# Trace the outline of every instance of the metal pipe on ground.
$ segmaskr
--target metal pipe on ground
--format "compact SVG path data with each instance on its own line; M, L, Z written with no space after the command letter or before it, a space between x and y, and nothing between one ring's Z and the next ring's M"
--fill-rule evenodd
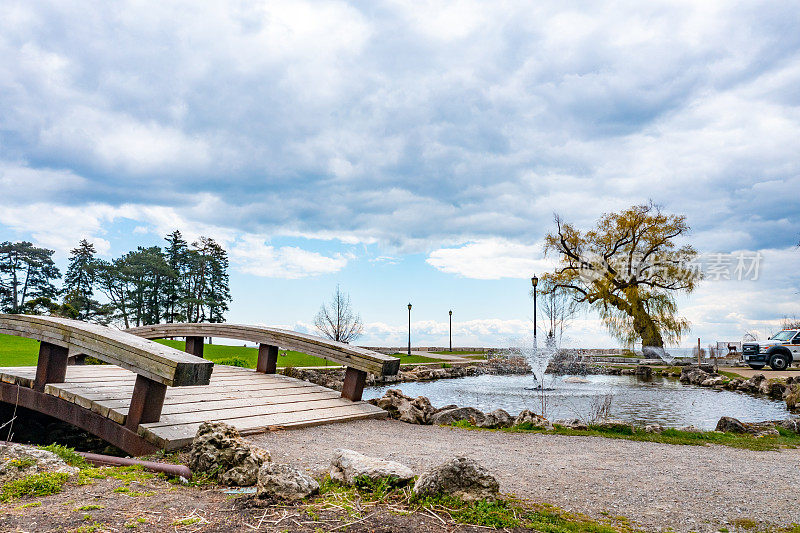
M85 452L75 452L82 456L90 463L96 466L139 466L146 470L170 475L187 479L191 479L192 473L190 469L184 465L178 465L166 463L162 463L110 456Z
M139 466L146 470L178 477L182 477L188 480L192 478L192 472L187 466L138 460L139 459L126 458L76 451L75 453L79 454L88 462L96 466ZM10 441L0 440L0 445L21 444ZM31 446L24 444L22 446Z

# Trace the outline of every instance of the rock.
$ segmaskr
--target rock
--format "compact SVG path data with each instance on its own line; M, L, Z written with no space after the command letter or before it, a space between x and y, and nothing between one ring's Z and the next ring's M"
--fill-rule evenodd
M775 424L771 422L745 423L731 417L723 417L717 422L716 431L720 431L728 433L750 434L756 437L773 436L778 436L779 432L775 428Z
M748 429L746 425L740 421L732 417L721 417L716 426L716 431L726 432L727 433L749 433Z
M743 380L739 378L735 378L725 384L725 388L728 390L737 390L739 386L745 380Z
M485 415L485 420L477 427L486 428L505 428L512 427L514 420L509 413L502 409L497 409Z
M558 425L567 428L577 430L585 430L589 429L587 424L580 420L581 419L561 419L553 421L553 425Z
M699 367L696 365L692 365L681 368L680 382L699 385L706 380L717 376L709 366L703 365ZM711 372L706 370L712 370Z
M766 380L765 376L762 374L756 374L749 379L738 385L737 390L748 392L758 392L761 384Z
M337 449L331 461L330 474L332 479L351 485L355 484L361 478L365 477L375 481L386 479L390 480L390 484L398 486L405 484L414 477L413 470L398 462L367 456L351 450L343 449Z
M205 422L200 425L191 446L189 461L190 468L195 472L209 474L223 484L231 486L251 486L257 483L259 470L264 463L272 460L268 451L251 446L248 442L241 438L236 428L221 422Z
M288 500L300 500L318 492L319 484L312 478L302 471L292 466L267 462L259 468L257 479L257 495L260 499L269 497Z
M800 403L800 384L793 383L787 387L784 392L783 397L788 409L795 409Z
M472 459L465 457L455 457L436 467L422 474L414 485L414 492L418 495L428 495L443 494L456 497L465 501L492 500L496 499L499 491L499 483L485 468Z
M531 411L526 409L521 412L515 419L513 424L515 427L524 424L529 424L531 428L536 428L553 429L553 425L544 417Z
M449 425L456 421L466 420L474 425L479 426L485 422L486 416L483 412L472 407L459 407L454 409L441 410L437 412L432 416L431 421L432 425Z
M644 431L647 433L659 434L663 432L664 429L662 425L657 424L650 424L652 425L648 425L644 426Z
M788 419L777 422L777 425L784 429L792 431L796 433L800 433L800 419Z
M602 429L625 432L633 430L633 426L631 423L620 420L612 419L608 419L593 425Z
M638 365L635 370L635 375L643 378L648 379L652 378L653 371L651 367L643 365Z
M721 376L717 376L715 377L711 377L707 379L700 383L701 386L707 387L711 387L720 386L724 384L727 379Z
M72 476L78 473L79 469L68 465L59 457L52 452L29 446L13 443L0 444L0 486L8 482L35 474L46 473L63 473Z
M689 425L676 428L679 431L687 432L692 433L700 433L704 432L700 429L692 425Z
M777 380L766 380L761 383L759 388L760 392L772 398L781 399L787 387L785 383Z
M383 397L373 401L374 404L388 412L390 417L405 422L413 424L431 424L430 418L437 412L427 398L423 396L412 398L403 394L399 389L388 389Z

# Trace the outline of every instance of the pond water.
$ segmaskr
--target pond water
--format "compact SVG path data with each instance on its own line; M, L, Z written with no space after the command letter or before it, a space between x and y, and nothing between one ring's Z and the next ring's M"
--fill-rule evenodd
M707 430L713 430L720 417L729 416L748 422L785 419L790 417L784 402L746 394L681 384L676 378L657 378L647 380L633 376L612 376L600 375L578 376L589 383L570 383L567 376L547 376L545 380L546 392L546 415L549 420L579 418L586 421L593 406L601 402L606 395L612 394L610 417L632 422L638 425L656 423L672 427L691 425ZM541 413L540 391L528 389L536 385L531 375L507 376L481 375L455 379L404 383L364 389L364 399L380 397L389 388L399 388L408 396L427 396L436 407L452 404L475 407L485 412L501 408L514 415L525 409Z

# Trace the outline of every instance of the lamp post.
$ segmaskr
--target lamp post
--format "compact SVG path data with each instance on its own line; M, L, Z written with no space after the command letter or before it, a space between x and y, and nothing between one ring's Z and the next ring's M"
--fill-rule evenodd
M452 348L452 316L453 312L451 309L449 312L449 332L450 330L449 337L449 350L452 354L453 349Z
M407 352L410 357L411 354L411 313L412 305L410 302L407 307L408 307L408 352Z
M538 278L535 274L531 279L532 284L533 288L533 310L534 314L533 318L534 324L534 343L536 342L537 334L537 290Z

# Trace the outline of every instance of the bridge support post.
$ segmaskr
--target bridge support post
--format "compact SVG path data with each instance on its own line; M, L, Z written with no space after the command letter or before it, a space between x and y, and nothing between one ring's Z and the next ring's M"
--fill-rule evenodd
M46 384L51 383L64 383L68 364L68 348L44 342L41 342L38 358L34 389L39 392L43 392Z
M258 372L269 374L275 374L276 372L279 347L261 343L263 344L259 344L258 356L256 370Z
M353 401L360 401L361 399L366 380L366 372L355 368L347 367L342 390L342 397L346 398Z
M186 339L185 348L185 352L201 358L203 357L204 343L204 337L188 336Z
M161 383L152 380L141 375L137 375L128 414L127 414L125 427L132 431L136 432L139 424L155 422L159 421L164 401L167 386Z

